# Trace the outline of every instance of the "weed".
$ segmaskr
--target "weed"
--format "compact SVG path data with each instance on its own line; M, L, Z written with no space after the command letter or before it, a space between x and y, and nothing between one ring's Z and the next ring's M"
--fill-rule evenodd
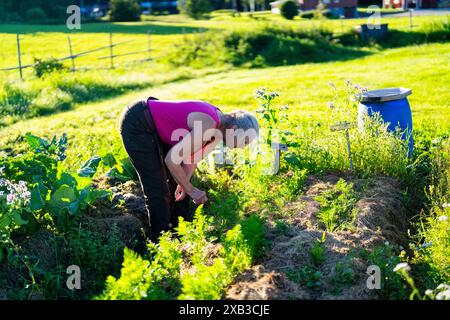
M355 212L354 207L358 199L356 192L354 190L352 183L348 183L341 178L333 188L325 190L321 195L315 198L315 199L321 203L321 207L318 216L319 221L321 221L325 227L327 231L344 230L352 228L352 224L355 218Z

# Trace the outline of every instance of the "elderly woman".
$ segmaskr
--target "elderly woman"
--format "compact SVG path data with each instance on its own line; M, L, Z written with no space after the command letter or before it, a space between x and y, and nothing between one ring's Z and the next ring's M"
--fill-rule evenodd
M256 118L251 114L245 111L236 111L226 114L213 105L202 101L164 101L151 97L144 101L140 101L126 108L123 112L120 119L120 131L124 147L139 177L144 194L151 234L150 239L156 242L161 232L169 230L177 225L179 215L174 212L187 212L189 195L195 204L204 204L207 200L207 193L193 186L190 180L195 170L197 163L203 159L222 141L229 148L242 148L258 136L259 128Z

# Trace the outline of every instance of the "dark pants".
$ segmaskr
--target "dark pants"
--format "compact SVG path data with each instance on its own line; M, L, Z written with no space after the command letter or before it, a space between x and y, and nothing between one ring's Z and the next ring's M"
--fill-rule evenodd
M163 160L171 146L162 142L157 132L152 119L150 113L146 115L151 117L148 120L143 112L147 109L146 101L140 101L130 106L126 107L121 116L119 125L123 144L136 171L139 177L145 198L145 202L148 213L148 221L151 233L150 238L156 242L161 232L170 230L178 225L178 217L183 216L186 220L190 220L191 216L189 212L189 196L182 201L176 202L174 195L177 185L166 166Z

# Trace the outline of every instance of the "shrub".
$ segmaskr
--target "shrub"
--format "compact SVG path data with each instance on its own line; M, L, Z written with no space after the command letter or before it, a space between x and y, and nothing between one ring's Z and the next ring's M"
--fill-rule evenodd
M178 7L181 13L185 14L195 19L199 19L212 10L210 1L208 0L187 0L183 1L178 1Z
M26 17L27 21L30 21L43 20L47 19L47 15L42 8L36 7L35 7L28 9L26 12Z
M283 2L280 7L280 12L281 16L289 20L293 20L294 17L298 15L298 8L297 3L291 0L289 0L284 2Z
M111 21L139 21L140 19L141 9L139 3L135 0L112 0L111 2L110 17Z
M33 67L35 72L36 76L40 78L47 74L49 74L55 72L61 72L67 70L67 69L62 63L57 60L53 58L47 59L42 59L34 58L35 64Z
M260 67L268 65L283 65L306 62L321 61L335 57L342 57L344 48L330 44L331 33L323 29L305 30L294 28L286 28L262 26L249 30L237 30L222 32L211 32L188 38L182 43L171 51L166 58L169 63L179 66L184 65L190 65L196 67L200 67L230 63L235 66Z

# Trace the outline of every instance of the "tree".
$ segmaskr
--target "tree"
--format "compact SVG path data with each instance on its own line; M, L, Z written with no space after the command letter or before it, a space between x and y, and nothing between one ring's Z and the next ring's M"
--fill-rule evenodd
M179 1L178 2L178 7L181 13L185 14L195 19L199 19L207 13L211 12L212 8L211 9L211 4L209 0L181 0Z
M285 18L291 20L296 16L298 15L298 8L297 3L291 0L289 0L284 2L283 2L280 7L280 14Z
M139 21L141 13L141 8L137 0L111 0L110 19L113 21Z

